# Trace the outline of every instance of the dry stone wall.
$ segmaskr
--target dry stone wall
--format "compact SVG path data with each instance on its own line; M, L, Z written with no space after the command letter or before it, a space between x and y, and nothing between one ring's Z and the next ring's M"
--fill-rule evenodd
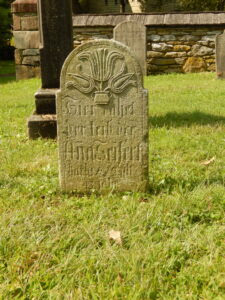
M149 28L147 37L148 43L147 59L148 71L149 74L153 73L176 72L192 72L215 71L215 36L221 33L223 29L216 27L192 28L184 27L180 28L154 28L156 29Z
M157 28L147 27L147 65L148 75L160 73L181 72L192 72L215 71L215 39L216 35L222 33L223 29L219 26L209 27L204 27L198 28L197 27L185 27L167 27ZM74 46L76 47L87 41L100 38L104 38L108 39L113 38L113 27L74 27Z
M196 13L194 14L159 14L115 15L75 15L73 19L74 37L74 46L75 48L87 41L99 39L109 39L113 38L113 28L121 22L128 20L133 20L144 24L147 28L147 75L161 73L215 71L215 39L217 34L223 33L225 26L225 13ZM36 0L17 0L12 4L14 37L16 50L15 51L15 56L17 79L24 79L39 76L40 72L39 41L39 35L37 13Z

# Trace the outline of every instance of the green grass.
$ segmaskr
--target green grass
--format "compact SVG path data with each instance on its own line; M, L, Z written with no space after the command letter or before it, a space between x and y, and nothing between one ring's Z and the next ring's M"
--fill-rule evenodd
M15 65L14 61L0 61L0 85L11 81L15 80Z
M34 93L41 83L36 79L0 84L0 299L144 299L180 300L185 299L223 300L225 292L225 234L224 219L225 195L225 81L215 80L215 74L203 73L199 74L151 76L147 78L145 84L149 88L150 136L150 172L149 176L150 190L148 194L128 193L123 195L117 194L78 196L71 193L63 193L59 190L57 163L57 145L55 141L45 140L28 141L26 131L26 119L34 109ZM119 230L122 236L122 245L113 244L108 237L110 229ZM201 163L210 159L215 156L215 161L206 166Z
M0 61L0 75L15 73L15 66L14 61Z

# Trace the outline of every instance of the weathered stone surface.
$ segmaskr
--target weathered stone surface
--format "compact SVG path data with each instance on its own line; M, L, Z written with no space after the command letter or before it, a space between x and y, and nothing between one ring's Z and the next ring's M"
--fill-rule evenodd
M156 42L160 41L161 37L162 36L158 35L153 34L149 36L148 39L149 40L155 42Z
M177 58L186 56L186 52L167 52L165 55L165 57Z
M28 129L28 135L30 139L45 138L50 138L55 139L57 135L57 128L56 115L48 115L44 114L46 115L33 115L29 118L27 123Z
M207 67L205 61L200 57L189 57L186 62L183 68L184 72L188 73L189 72L197 73L198 72L202 72L206 71Z
M40 67L32 66L20 65L16 65L16 80L27 79L29 78L40 77Z
M216 66L213 62L213 64L210 64L207 68L207 70L211 72L215 72L216 70Z
M209 44L209 42L207 41L197 41L197 44L204 46L208 46Z
M142 71L145 76L147 74L146 65L146 27L140 23L130 21L126 21L117 25L114 29L114 39L124 44L130 48L135 54L137 57L142 68Z
M156 58L152 60L152 63L156 65L170 65L175 64L175 59L171 58Z
M39 55L39 49L25 49L27 50L23 50L23 56L35 56Z
M148 51L147 53L147 57L163 57L164 55L164 53L160 52L152 51Z
M60 175L60 182L63 190L73 190L83 192L111 190L124 191L146 191L148 183L148 93L143 88L143 79L141 68L134 54L130 52L128 47L112 40L101 40L86 43L74 50L66 60L63 66L61 76L60 91L57 96L58 139L59 145Z
M25 65L32 65L36 66L40 64L40 57L38 56L25 56L22 61L22 64Z
M21 25L20 20L21 20L20 16L16 15L18 14L13 14L13 30L16 31L22 30L21 29Z
M22 50L16 49L15 48L14 56L15 60L15 64L20 65L22 62Z
M175 45L173 49L176 53L177 52L182 51L180 52L184 51L188 51L192 48L190 46L186 45Z
M216 36L216 66L217 78L221 79L225 79L225 31L221 34Z
M164 35L161 37L161 41L175 41L176 39L175 35L174 35L170 34L172 35Z
M204 36L202 37L202 41L211 42L215 42L215 36L209 35L208 36Z
M32 16L28 17L22 17L21 20L21 30L25 30L23 31L30 30L38 30L38 20L37 16Z
M15 0L11 5L11 9L12 13L36 13L37 11L37 0Z
M57 89L39 89L35 94L35 99L36 113L41 115L44 114L56 114L56 106L55 102L56 96L56 92L59 90Z
M186 60L185 56L184 58L175 58L175 62L180 65L183 65Z
M39 35L39 31L14 31L13 33L14 37L15 45L17 49L24 49L35 48L39 48L40 40Z
M59 0L38 0L38 5L40 25L41 45L40 51L41 65L41 70L42 88L58 88L61 69L65 59L70 52L73 48L72 33L72 17L71 0L65 0L63 1ZM34 46L29 48L35 48Z
M167 51L173 49L173 46L171 45L169 45L165 43L152 43L152 50L155 51Z
M193 46L191 51L190 54L190 55L195 56L202 56L209 55L214 53L214 50L211 48L204 46L202 46L197 44Z
M189 41L187 42L192 41L196 41L200 38L197 36L189 35L185 35L180 37L180 41Z

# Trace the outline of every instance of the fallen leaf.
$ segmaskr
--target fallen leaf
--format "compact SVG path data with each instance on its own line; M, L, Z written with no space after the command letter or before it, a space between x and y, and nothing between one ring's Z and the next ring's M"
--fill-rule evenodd
M201 162L201 165L208 166L209 165L215 161L215 157L214 157L209 160Z
M147 203L148 202L148 198L141 197L139 200L139 202Z
M109 232L109 236L110 240L114 241L117 245L122 245L122 242L121 235L120 231L110 230Z
M118 281L122 283L124 281L123 277L121 273L119 273L118 276Z

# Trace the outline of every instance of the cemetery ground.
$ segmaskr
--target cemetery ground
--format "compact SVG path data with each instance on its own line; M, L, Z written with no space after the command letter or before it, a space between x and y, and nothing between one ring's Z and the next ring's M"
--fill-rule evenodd
M104 195L78 195L71 193L62 193L59 188L57 146L56 141L48 140L28 140L26 130L26 119L34 109L34 93L41 84L37 79L15 82L13 77L0 77L0 235L0 299L174 299L224 299L225 287L225 242L224 219L225 195L225 81L215 80L215 74L202 73L200 74L149 76L145 81L145 85L149 90L149 119L150 141L149 180L150 186L148 194L133 193L117 194L112 192ZM121 237L109 238L110 230L120 231Z

